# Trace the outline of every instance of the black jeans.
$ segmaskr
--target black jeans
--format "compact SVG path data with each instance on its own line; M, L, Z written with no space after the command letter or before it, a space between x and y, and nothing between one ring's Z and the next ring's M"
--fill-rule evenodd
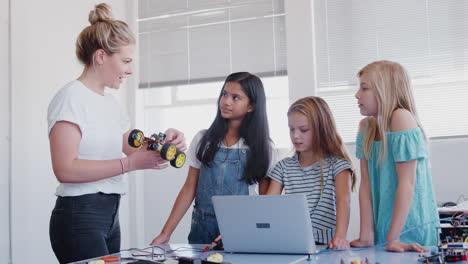
M115 253L120 252L120 229L118 212L120 200L120 194L112 194L97 193L71 197L58 197L50 219L49 234L52 247L55 254L60 263L65 263L82 260Z

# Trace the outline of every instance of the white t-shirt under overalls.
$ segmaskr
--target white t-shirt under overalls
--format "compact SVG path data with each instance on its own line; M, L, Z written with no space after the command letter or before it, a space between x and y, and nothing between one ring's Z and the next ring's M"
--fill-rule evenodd
M187 158L189 166L195 168L200 169L202 165L202 161L198 160L196 156L198 147L200 142L207 130L205 129L198 132L194 137L191 143L187 153ZM244 152L248 150L248 146L245 143L243 138L240 138L238 142L232 146L228 147L221 143L221 148L232 149L240 149L240 151ZM270 155L271 158L268 171L270 171L275 166L278 161L278 157L277 153L272 144ZM258 195L259 193L258 188L258 184L249 185L249 195Z

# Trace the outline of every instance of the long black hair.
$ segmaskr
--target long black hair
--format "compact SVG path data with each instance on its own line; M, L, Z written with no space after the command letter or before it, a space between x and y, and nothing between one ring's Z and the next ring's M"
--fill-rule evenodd
M259 77L247 72L237 72L229 75L224 82L218 101L216 118L202 138L198 147L197 154L197 158L205 165L210 167L210 163L219 149L221 143L228 131L228 120L222 117L219 104L225 86L227 82L238 82L249 99L249 103L254 107L254 111L246 113L239 129L239 134L244 140L249 149L247 153L247 160L242 179L249 184L259 183L266 175L270 162L271 142L266 111L266 99L263 85Z

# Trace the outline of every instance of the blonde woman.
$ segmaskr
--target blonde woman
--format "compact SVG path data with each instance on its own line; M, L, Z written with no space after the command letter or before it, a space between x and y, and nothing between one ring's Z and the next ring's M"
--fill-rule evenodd
M351 243L346 239L349 222L350 212L350 201L351 191L355 182L355 178L351 161L340 136L337 131L333 116L326 102L318 97L305 97L292 104L288 111L288 122L290 133L290 137L296 152L294 156L281 160L268 175L272 179L267 194L272 195L279 195L284 188L286 194L306 194L308 202L312 226L316 243L326 245L330 248L335 249L349 248Z
M400 64L388 61L378 61L365 66L358 74L360 86L356 96L361 114L368 117L360 122L356 145L356 154L360 161L362 178L359 190L360 212L360 238L350 243L356 247L365 247L388 242L385 250L398 252L409 251L429 251L426 247L436 245L437 235L435 227L438 223L438 217L428 160L429 152L426 138L417 114L410 84L410 80L406 71ZM401 232L418 226L418 228L400 236ZM430 225L419 226L429 221L433 221Z
M52 163L55 176L60 183L56 191L57 200L50 219L50 238L53 249L60 263L65 263L120 252L119 198L128 189L122 175L132 170L147 169L162 169L168 166L158 152L148 151L144 148L134 149L127 144L130 124L126 114L112 95L105 91L105 87L117 89L126 77L132 74L132 63L135 46L135 39L127 24L111 17L110 8L107 4L98 4L89 15L90 25L81 32L76 42L76 55L84 67L82 74L59 90L50 103L48 110L48 126ZM175 144L178 149L185 150L185 141L182 133L174 129L166 131L168 140ZM122 151L127 156L122 158Z

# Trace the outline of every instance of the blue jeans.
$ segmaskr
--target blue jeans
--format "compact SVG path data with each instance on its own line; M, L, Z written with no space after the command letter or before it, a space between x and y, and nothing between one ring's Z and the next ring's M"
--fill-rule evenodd
M120 200L120 194L112 194L97 193L71 197L58 197L50 219L49 234L52 247L55 254L60 263L65 263L87 259L119 252L120 250L120 229L118 211Z

